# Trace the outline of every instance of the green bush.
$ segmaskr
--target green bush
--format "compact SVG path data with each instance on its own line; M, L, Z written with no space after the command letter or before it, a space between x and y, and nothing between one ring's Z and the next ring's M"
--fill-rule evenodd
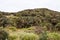
M12 27L8 27L10 30L15 31L16 31L16 27L10 26Z
M8 39L8 33L6 31L2 30L0 30L0 40L4 40Z
M22 33L14 34L13 33L9 35L8 40L39 40L39 39L38 35L32 33L20 32Z
M8 40L17 40L17 36L15 35L10 35L8 38Z
M41 32L39 40L47 40L48 36L46 31L42 33Z
M18 38L19 34L15 32L16 33L13 32L9 34L8 40L18 40L19 36Z
M60 34L58 33L54 33L56 32L52 33L48 33L48 40L60 40Z
M20 36L20 40L38 40L39 38L36 34L30 33L25 33L21 35Z
M55 32L51 33L52 32L43 32L45 33L41 33L40 36L39 40L60 40L60 34Z

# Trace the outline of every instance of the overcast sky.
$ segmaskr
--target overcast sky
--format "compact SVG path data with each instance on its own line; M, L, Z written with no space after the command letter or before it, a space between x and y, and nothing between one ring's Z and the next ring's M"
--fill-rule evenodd
M53 10L60 11L60 0L0 0L0 11L11 12L21 11L22 10L27 9L40 8L48 8Z

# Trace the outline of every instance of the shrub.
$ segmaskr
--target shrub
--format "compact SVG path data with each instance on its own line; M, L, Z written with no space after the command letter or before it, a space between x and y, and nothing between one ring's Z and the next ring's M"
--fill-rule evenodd
M17 40L17 36L15 35L10 35L8 38L8 40Z
M12 31L9 35L8 40L18 40L19 37L17 36L21 35L16 32L14 32Z
M55 32L51 33L49 32L45 32L41 34L40 33L40 37L39 40L60 40L60 34Z
M10 30L15 31L16 31L16 27L10 26L12 27L8 27Z
M21 35L20 36L20 40L38 40L39 37L35 34L31 33L25 33Z
M57 31L60 31L60 23L57 23L55 26Z
M48 40L60 40L60 34L58 33L54 33L56 32L52 33L48 33Z
M39 40L47 40L48 36L46 31L44 31L44 32L40 34L40 36Z
M2 30L0 30L0 40L4 40L8 39L8 33L6 31Z
M39 39L38 35L31 33L22 32L15 34L13 33L9 35L8 40L38 40Z

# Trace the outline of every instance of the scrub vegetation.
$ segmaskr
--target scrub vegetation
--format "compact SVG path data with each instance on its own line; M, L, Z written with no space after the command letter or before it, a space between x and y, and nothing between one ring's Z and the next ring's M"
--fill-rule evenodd
M45 8L37 8L35 9L29 9L21 11L15 12L1 12L0 10L0 40L60 40L60 12L55 11Z

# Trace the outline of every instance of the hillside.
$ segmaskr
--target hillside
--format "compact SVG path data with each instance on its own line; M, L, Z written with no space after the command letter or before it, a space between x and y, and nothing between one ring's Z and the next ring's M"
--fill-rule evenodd
M51 26L55 26L60 23L60 12L55 11L45 8L39 8L35 9L29 9L21 11L14 13L2 12L0 12L0 16L1 14L0 18L0 22L3 22L1 23L0 23L1 27L2 25L3 27L8 25L9 27L9 25L14 26L16 26L20 28L23 27L28 26L26 27L30 26L28 27L33 26L42 26L43 24L43 23L47 23L53 25ZM4 21L5 21L5 22L4 23ZM14 25L15 24L17 25ZM46 24L44 24L44 25L45 25Z
M40 27L45 26L48 28L53 27L57 27L59 30L58 26L60 26L59 23L60 25L60 12L55 11L45 8L39 8L35 9L29 9L21 11L15 13L1 12L0 13L0 27L3 26L3 27L12 26L19 28L27 28L33 26L42 26Z
M8 12L1 12L0 10L0 40L60 40L60 12L55 11L45 8L38 8L34 9L28 9L16 12L12 13Z

